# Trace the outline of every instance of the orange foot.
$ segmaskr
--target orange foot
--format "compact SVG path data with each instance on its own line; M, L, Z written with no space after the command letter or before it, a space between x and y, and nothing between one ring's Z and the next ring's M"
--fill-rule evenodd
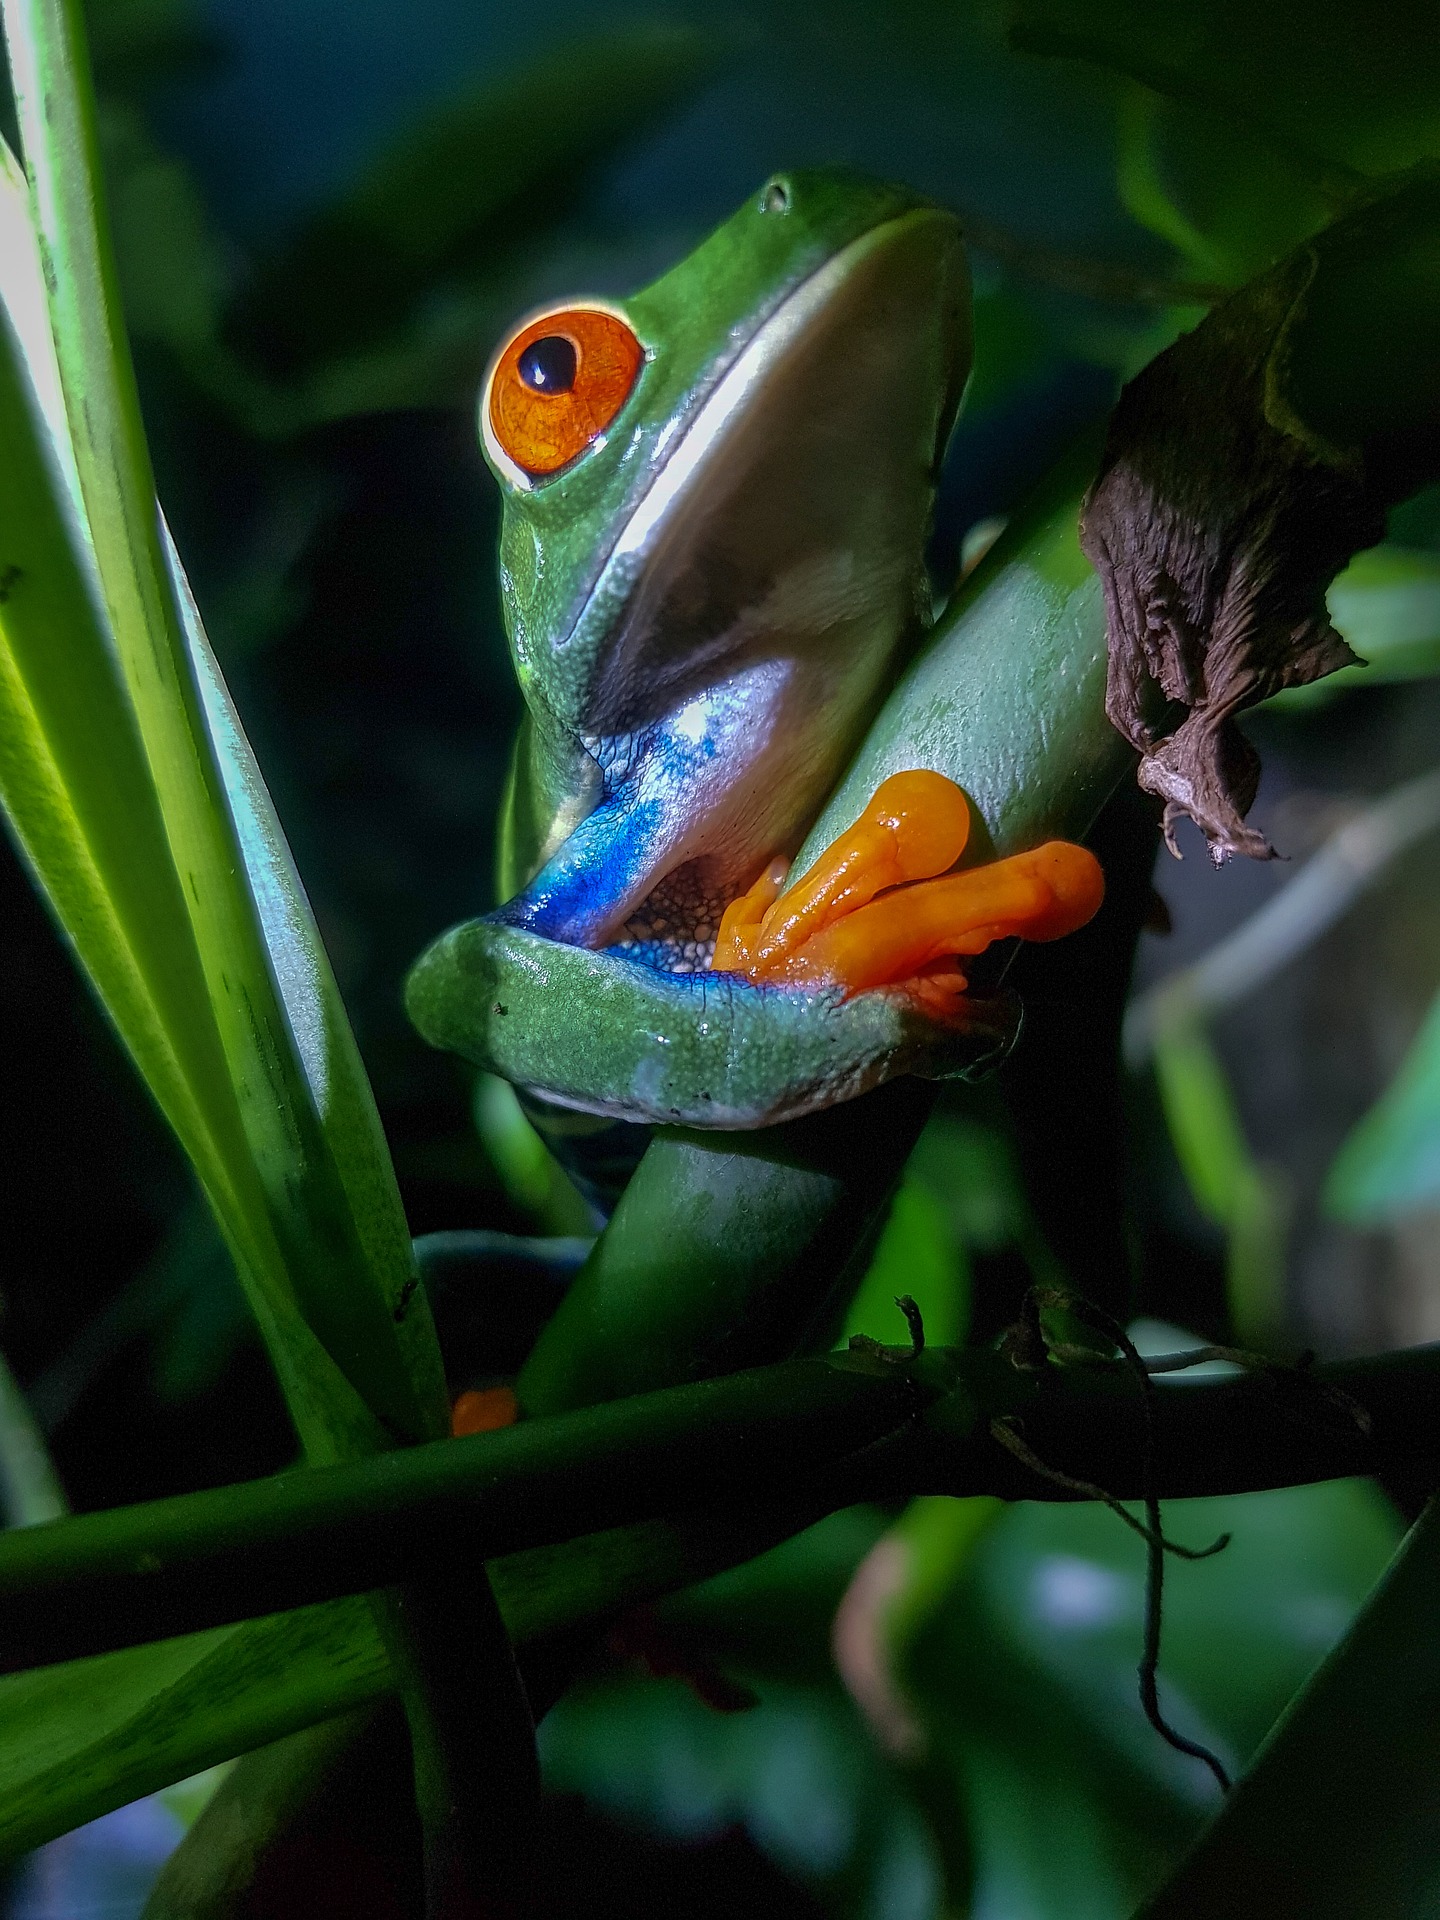
M882 784L861 816L787 892L785 862L773 861L745 895L731 904L721 922L711 967L744 974L757 983L840 986L848 996L876 987L910 982L918 998L936 1015L948 1011L967 983L955 962L1008 935L1048 942L1088 923L1101 904L1105 883L1098 863L1088 850L1062 840L958 873L950 872L969 838L969 804L956 784L931 771L896 773Z

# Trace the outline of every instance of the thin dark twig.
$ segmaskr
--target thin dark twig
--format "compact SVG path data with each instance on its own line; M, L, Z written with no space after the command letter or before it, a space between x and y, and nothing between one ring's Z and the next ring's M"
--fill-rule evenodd
M1148 1375L1180 1372L1199 1365L1220 1362L1232 1365L1252 1373L1273 1370L1274 1362L1265 1356L1254 1354L1247 1350L1211 1344L1169 1354L1143 1356L1143 1364Z
M1220 282L1178 279L1139 272L1126 265L1063 254L1043 245L1025 241L1006 228L967 210L959 215L966 238L975 248L993 255L1019 276L1094 300L1161 307L1175 305L1214 307L1233 289Z
M1065 1289L1037 1290L1037 1303L1065 1309L1112 1341L1141 1385L1146 1435L1142 1460L1142 1500L1148 1525L1145 1532L1147 1557L1143 1652L1138 1672L1141 1703L1151 1727L1173 1748L1205 1763L1224 1793L1230 1792L1231 1777L1217 1756L1203 1744L1188 1739L1166 1720L1158 1699L1158 1672L1162 1633L1165 1544L1156 1484L1156 1444L1154 1386L1144 1360L1122 1325L1087 1300Z
M914 1298L908 1295L895 1297L895 1304L904 1316L912 1339L912 1351L911 1358L918 1358L925 1348L925 1333L922 1312Z
M1013 1421L1005 1418L998 1418L989 1423L992 1436L1028 1469L1040 1477L1081 1497L1103 1503L1128 1526L1148 1542L1151 1537L1150 1528L1132 1513L1121 1500L1097 1484L1069 1475L1045 1462L1023 1439ZM1227 1531L1205 1548L1190 1548L1162 1536L1162 1549L1188 1561L1202 1560L1222 1551L1230 1542L1231 1536Z

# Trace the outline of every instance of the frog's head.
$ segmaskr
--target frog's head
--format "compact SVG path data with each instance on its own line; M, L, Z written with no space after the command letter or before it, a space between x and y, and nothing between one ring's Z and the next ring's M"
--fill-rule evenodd
M838 174L779 174L684 262L628 301L576 300L527 317L498 351L480 397L484 451L504 491L501 574L506 621L527 712L502 833L501 878L509 924L588 949L620 942L660 967L701 965L720 910L773 854L793 852L852 751L900 655L929 618L923 552L937 471L969 369L969 287L955 218L902 191Z

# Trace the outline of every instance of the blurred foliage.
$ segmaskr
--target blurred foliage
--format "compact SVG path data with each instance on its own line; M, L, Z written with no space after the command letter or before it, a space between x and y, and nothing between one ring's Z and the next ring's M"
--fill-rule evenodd
M1282 1173L1257 1161L1248 1144L1223 1067L1199 1023L1175 1022L1155 1036L1154 1065L1169 1135L1197 1206L1227 1237L1227 1301L1234 1338L1243 1346L1264 1352L1283 1340L1287 1226L1292 1200Z
M1186 1920L1222 1909L1239 1920L1265 1920L1277 1912L1302 1912L1316 1920L1421 1915L1433 1910L1437 1880L1432 1785L1440 1730L1435 1709L1433 1618L1440 1586L1440 1511L1432 1503L1414 1527L1345 1638L1319 1667L1268 1737L1254 1766L1174 1877L1144 1909L1145 1920Z
M1110 1515L1092 1507L998 1509L998 1502L919 1501L892 1527L870 1509L840 1514L753 1563L659 1607L639 1639L641 1660L689 1678L653 1678L621 1664L571 1693L546 1721L542 1745L549 1780L630 1822L694 1840L740 1823L773 1858L819 1891L833 1911L880 1920L922 1920L974 1910L1056 1920L1121 1920L1159 1880L1214 1803L1208 1774L1154 1740L1133 1689L1144 1580L1142 1548ZM1227 1500L1173 1503L1168 1522L1177 1538L1198 1542L1230 1528L1234 1544L1215 1560L1183 1568L1169 1580L1162 1693L1181 1727L1243 1762L1320 1655L1336 1640L1393 1549L1398 1527L1381 1497L1359 1482ZM719 1713L704 1704L716 1674L759 1697L753 1709ZM954 1882L970 1865L974 1886Z
M1345 1143L1330 1172L1326 1195L1330 1206L1339 1218L1361 1223L1385 1222L1440 1202L1440 1000L1435 1001L1420 1034L1390 1087Z

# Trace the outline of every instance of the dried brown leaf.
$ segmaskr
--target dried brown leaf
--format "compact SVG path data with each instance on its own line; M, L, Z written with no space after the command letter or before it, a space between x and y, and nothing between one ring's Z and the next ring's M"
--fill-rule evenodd
M1372 489L1360 450L1334 448L1295 419L1283 400L1287 341L1301 316L1317 264L1316 251L1308 247L1232 296L1127 385L1113 414L1102 466L1081 513L1081 544L1103 580L1109 639L1107 713L1140 754L1139 784L1164 799L1166 841L1183 813L1201 826L1217 864L1234 852L1273 858L1268 840L1243 822L1258 785L1259 759L1234 722L1238 713L1288 686L1307 683L1356 659L1327 617L1325 589L1354 552L1382 538L1385 506ZM1175 726L1175 707L1189 709Z

